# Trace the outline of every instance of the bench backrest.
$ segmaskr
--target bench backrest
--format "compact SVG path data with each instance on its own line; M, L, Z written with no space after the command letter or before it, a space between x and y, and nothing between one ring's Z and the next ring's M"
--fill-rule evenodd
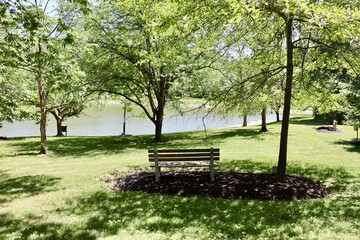
M149 160L150 162L154 162L156 157L158 161L176 161L180 162L189 161L208 161L212 160L215 161L219 161L220 159L220 150L217 148L210 148L206 149L152 149L148 150Z

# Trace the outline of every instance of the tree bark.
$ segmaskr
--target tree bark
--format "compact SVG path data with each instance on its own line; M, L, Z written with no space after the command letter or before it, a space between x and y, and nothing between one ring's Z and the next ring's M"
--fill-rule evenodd
M247 114L244 114L243 117L243 126L242 124L243 127L247 127Z
M266 120L266 108L262 109L261 115L262 125L261 123L261 128L259 132L267 132L268 130L267 131Z
M55 136L59 137L63 137L64 135L62 131L62 120L60 119L58 120L57 121L57 135Z
M155 112L155 122L154 120L155 128L155 137L154 142L157 143L163 142L162 135L162 131L163 119L165 107L165 96L162 97L158 99L158 107L156 111Z
M43 79L43 71L40 66L40 68L36 73L36 77L38 88L39 99L40 117L40 133L41 139L40 150L40 154L46 154L48 153L48 149L46 131L47 112L46 99L47 101L47 96L46 92L44 88ZM43 50L42 44L40 40L39 39L37 46L38 47L37 51L41 54ZM37 7L37 3L36 1L36 5Z
M163 103L159 103L158 109L156 113L156 119L154 123L155 125L155 137L154 142L157 143L163 142L162 135L162 128L163 120L164 110L165 104Z
M279 111L275 111L276 117L276 121L279 122L280 122L280 116Z
M55 111L54 109L54 111L50 111L50 112L54 117L56 121L57 128L57 132L56 136L59 137L60 137L64 136L62 130L62 125L63 119L58 111L58 115Z
M157 108L155 112L155 122L154 120L155 128L155 137L154 142L156 143L163 142L162 135L162 130L163 118L165 109L166 101L166 97L168 93L169 86L169 80L166 76L165 72L164 71L164 67L160 67L159 83L157 92L156 96L158 104Z
M122 135L124 135L125 137L126 133L126 118L127 108L127 104L125 100L123 110L123 128Z
M61 117L57 117L56 119L57 127L57 135L55 136L62 137L64 136L62 130L62 119Z
M276 122L280 122L280 113L281 105L281 101L279 98L275 103L275 111L274 109L276 116Z
M287 60L287 68L285 93L284 100L284 104L282 124L280 141L280 145L278 163L276 177L277 181L284 181L286 172L287 156L288 133L289 127L289 117L290 113L291 97L293 77L293 51L292 32L292 28L293 22L292 18L288 18L286 21L285 31L286 35Z
M40 154L46 154L48 153L48 149L46 131L47 112L46 105L46 94L43 87L42 76L41 72L40 74L39 72L37 81L38 83L38 90L39 96L40 102L39 100L40 112L40 131L41 139Z
M156 122L155 125L155 137L154 142L157 143L158 143L162 142L162 122Z

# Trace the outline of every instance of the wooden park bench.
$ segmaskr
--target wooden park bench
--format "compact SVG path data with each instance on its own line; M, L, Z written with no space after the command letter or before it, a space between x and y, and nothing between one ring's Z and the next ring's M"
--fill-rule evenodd
M220 157L220 150L217 148L210 148L206 149L152 149L148 150L150 166L151 167L155 168L155 181L159 182L161 170L162 167L172 168L183 167L209 167L211 181L214 181L215 177L215 169L214 167L219 165Z

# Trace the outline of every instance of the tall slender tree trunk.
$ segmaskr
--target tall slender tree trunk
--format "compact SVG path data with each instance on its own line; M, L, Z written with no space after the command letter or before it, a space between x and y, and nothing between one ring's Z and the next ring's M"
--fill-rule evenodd
M247 125L247 114L244 114L243 117L243 125L241 126L246 127Z
M40 66L40 68L36 74L36 78L38 87L39 98L40 116L40 131L41 139L40 154L46 154L48 153L48 149L46 132L47 112L47 105L46 100L47 102L47 96L46 92L44 88L43 79L43 71ZM37 50L40 55L43 51L43 47L41 41L39 40L37 45L38 49ZM38 3L36 0L36 5L37 7Z
M41 69L37 74L38 91L39 95L39 103L40 111L40 131L41 139L40 154L47 154L48 150L47 140L46 131L47 111L46 104L46 100L47 98L43 83L43 73ZM38 52L42 54L42 45L40 41L38 43Z
M125 99L124 103L123 112L123 128L122 135L124 135L125 137L126 133L126 119L127 107L127 103Z
M266 120L266 108L263 108L261 114L261 123L262 121L260 132L267 132L268 130L267 131Z
M48 153L48 149L46 131L47 112L46 105L46 94L43 87L42 76L41 72L40 74L39 72L37 81L38 83L38 90L39 96L40 102L39 100L40 112L40 133L41 139L40 154L46 154Z
M286 33L287 62L286 86L285 89L284 104L282 124L280 142L280 146L278 162L277 171L276 177L278 181L284 181L286 172L287 156L288 133L289 127L289 119L290 111L291 97L293 77L293 53L292 30L293 22L292 18L288 18L286 21L285 33Z

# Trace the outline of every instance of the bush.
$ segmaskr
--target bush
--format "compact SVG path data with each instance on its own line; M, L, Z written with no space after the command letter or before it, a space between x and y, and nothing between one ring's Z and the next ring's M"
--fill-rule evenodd
M327 124L333 124L333 120L335 120L339 123L337 124L342 124L345 122L346 116L345 112L339 111L333 111L331 112L319 114L316 114L315 117L316 120L322 121Z

